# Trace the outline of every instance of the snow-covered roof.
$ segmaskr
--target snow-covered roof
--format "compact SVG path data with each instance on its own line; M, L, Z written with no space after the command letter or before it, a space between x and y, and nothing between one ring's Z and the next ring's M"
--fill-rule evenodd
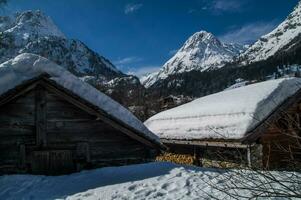
M96 106L110 115L126 124L128 126L134 129L147 138L161 145L159 138L146 128L143 123L139 120L128 110L89 84L82 81L78 78L62 67L40 56L34 54L24 53L4 63L0 64L0 95L29 80L46 73L50 75L50 79L54 81L61 86L66 89L83 98L83 99Z
M205 139L242 139L248 132L252 130L261 122L272 113L272 111L289 97L296 93L301 87L301 79L297 78L287 78L267 81L234 89L221 92L200 98L189 103L183 105L160 113L152 117L145 122L145 125L162 139L180 139L184 140Z

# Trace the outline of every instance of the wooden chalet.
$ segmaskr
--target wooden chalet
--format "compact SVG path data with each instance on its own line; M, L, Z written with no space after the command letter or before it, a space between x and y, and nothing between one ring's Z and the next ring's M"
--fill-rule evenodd
M160 113L147 120L145 124L149 129L159 136L164 144L169 147L169 152L160 157L161 160L167 160L181 163L219 167L245 167L269 169L286 169L301 170L301 80L297 78L288 78L282 79L272 80L225 91L204 97L183 105Z
M120 105L91 86L72 75L64 69L39 56L31 54L23 54L0 66L0 174L15 173L27 173L53 175L70 173L81 170L99 167L124 165L152 161L163 147L158 138L154 135L136 118L128 111Z

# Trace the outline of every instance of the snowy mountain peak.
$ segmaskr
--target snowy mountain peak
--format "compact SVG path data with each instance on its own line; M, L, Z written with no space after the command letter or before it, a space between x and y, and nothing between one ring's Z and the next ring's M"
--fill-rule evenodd
M217 37L216 39L215 36L211 33L204 31L199 31L201 32L197 32L194 34L185 42L184 47L185 45L185 44L196 43L204 42L206 43L214 41L217 41Z
M36 11L26 11L21 13L17 13L12 17L4 17L2 18L7 20L2 20L2 24L3 24L7 25L2 29L6 28L6 30L0 30L5 32L8 33L13 33L22 36L24 40L25 39L35 36L35 37L50 36L56 36L60 37L65 38L64 34L62 33L54 23L51 18L47 16L42 12L38 10Z
M265 60L279 52L283 50L287 50L293 46L294 46L294 41L301 33L301 0L298 4L294 9L292 13L277 27L273 31L263 36L246 50L239 58L239 59L243 65L263 60Z
M123 76L123 73L116 69L114 65L110 61L93 51L80 41L66 38L49 16L38 10L36 11L28 11L17 13L12 16L0 16L0 39L1 43L0 48L0 63L1 63L13 58L22 53L33 53L44 57L64 67L81 78L85 79L89 76L89 80L93 79L93 83L101 84L117 77Z
M222 42L211 33L205 31L201 31L192 35L184 44L179 50L170 60L165 63L160 71L146 76L141 78L141 82L147 87L149 87L154 84L158 80L167 78L169 75L186 72L194 70L204 71L217 68L223 67L225 63L233 60L233 58L239 54L243 47L239 45L227 44Z
M188 51L192 49L198 48L201 50L207 48L203 45L221 45L222 47L222 43L211 33L205 31L201 31L192 35L184 44L180 51Z

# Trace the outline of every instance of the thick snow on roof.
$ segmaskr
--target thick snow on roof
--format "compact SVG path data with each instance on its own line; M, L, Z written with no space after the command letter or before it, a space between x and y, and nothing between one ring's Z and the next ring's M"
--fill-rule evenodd
M225 91L200 98L189 103L183 105L160 113L147 120L145 124L149 129L161 138L168 139L182 139L186 140L195 139L240 139L244 137L246 133L254 128L274 110L279 105L286 99L301 88L301 79L295 78L289 78L287 79L280 79L267 81L234 89Z
M120 120L126 124L139 132L145 134L143 135L159 144L160 144L158 137L151 132L145 127L141 121L136 118L133 114L118 103L113 100L90 85L82 81L62 67L61 67L45 58L37 55L33 54L24 53L0 65L0 95L20 84L31 79L40 75L46 73L50 75L52 80L63 87L71 91L75 94L81 97L87 101L103 110L114 117Z

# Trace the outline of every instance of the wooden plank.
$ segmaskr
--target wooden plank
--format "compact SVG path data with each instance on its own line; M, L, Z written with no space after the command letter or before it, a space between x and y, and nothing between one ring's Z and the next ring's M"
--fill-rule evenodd
M144 159L139 156L130 156L132 157L115 158L98 158L96 157L91 160L92 163L102 163L106 166L123 165L131 163L128 161L136 161L136 163L142 163L146 161L148 159Z
M18 146L13 146L1 145L0 148L0 165L5 164L13 164L18 165L19 163L20 156L20 152Z
M33 153L31 167L32 173L37 174L45 174L45 172L47 172L49 168L49 152L47 151L36 151L34 152Z
M72 152L68 150L59 150L55 151L51 150L53 151L49 151L49 167L47 170L47 174L53 175L57 175L69 173L75 171L75 164L73 163L73 159Z
M35 174L57 175L63 174L70 173L75 171L75 163L74 165L72 151L68 150L61 149L59 150L55 150L51 149L51 150L34 151L32 154L32 172Z
M145 146L139 144L126 144L128 143L121 144L118 142L114 142L116 143L91 143L90 146L91 153L95 153L110 152L117 151L115 152L120 152L124 151L125 152L133 150L135 151L137 150L141 150L145 149Z
M22 90L17 93L13 93L9 95L8 95L0 100L0 107L5 104L23 95L24 95L35 88L37 83L32 83L32 84Z
M20 136L28 135L29 136L34 135L34 126L15 125L9 125L4 124L0 125L0 135L1 137L6 136L15 136L19 135Z
M113 129L109 127L103 123L95 120L83 120L85 121L71 120L73 121L68 120L64 121L65 120L56 120L52 121L48 120L47 123L47 129L50 131L66 131L83 132L83 133L91 131L94 132L98 132L100 133L106 130L111 130Z
M177 140L165 139L161 139L162 142L168 146L169 144L173 144L190 145L201 146L208 147L206 146L219 147L237 148L247 148L248 145L244 144L242 144L239 142L229 141L228 143L227 141L221 142L203 141L193 140L195 141L187 140Z
M23 144L19 146L20 150L20 160L19 167L21 168L25 168L26 166L26 149L24 144Z
M47 147L44 147L43 150L60 150L64 149L65 150L70 150L75 151L76 147L76 144L74 143L69 143L63 142L65 143L55 143L49 144L48 142ZM27 145L26 148L28 152L39 151L41 150L41 148L35 145Z
M98 137L94 135L91 136L93 137L89 137L88 135L81 134L78 136L77 136L70 134L65 134L55 133L47 132L48 136L47 141L48 139L48 145L57 145L65 143L66 144L84 142L95 142L102 143L100 142L107 143L111 143L115 141L117 140L109 140Z
M39 85L38 85L36 89L36 129L37 145L46 146L47 144L46 130L47 128L46 109L46 92L44 88Z
M33 113L29 115L26 115L18 114L18 116L16 115L13 116L9 114L7 115L7 119L0 117L1 124L0 126L4 128L7 127L11 126L11 128L17 128L30 129L35 126L35 116ZM23 111L18 111L21 112Z
M6 136L1 136L0 145L0 149L2 145L3 146L9 146L7 145L13 146L21 144L26 144L31 145L35 144L36 140L35 135L4 135Z
M32 90L30 91L25 94L21 96L20 96L12 101L10 101L14 104L19 105L17 104L28 105L34 105L35 99L35 94L34 90Z
M137 157L143 158L147 157L147 151L143 148L140 147L136 148L129 148L127 147L123 149L121 148L113 148L109 149L97 148L91 148L91 159L99 158L100 159L110 158L114 159L119 158L124 158L136 156Z
M30 125L34 125L35 111L34 99L30 99L30 102L16 103L16 101L27 99L28 99L28 95L33 93L34 92L30 92L24 96L21 96L16 99L9 102L4 106L0 107L0 118L1 124L13 124Z
M1 164L0 167L0 175L6 175L11 173L15 173L14 174L20 171L15 163L3 163L5 164Z
M64 92L61 91L55 87L49 84L45 83L44 86L49 90L59 95L63 98L67 100L69 102L92 115L96 116L97 118L98 119L103 121L109 124L122 132L132 138L146 145L157 149L159 148L163 148L163 146L158 145L160 144L155 144L147 139L144 138L135 133L130 129L123 126L119 123L121 123L125 124L116 119L111 119L107 117L105 113L100 112L100 110L97 110L97 111L83 103L72 97Z
M11 115L13 114L8 113L6 117L4 115L0 115L0 116L1 125L9 125L14 124L28 126L28 125L33 126L35 125L35 122L34 115L31 116L25 115L22 116L22 114L19 115L15 114Z
M54 93L65 100L81 109L90 114L95 116L99 115L99 113L93 109L83 103L82 103L76 99L75 99L69 95L62 91L47 83L44 83L43 86L49 90L49 91Z
M90 148L88 143L78 143L76 149L76 153L77 159L80 159L85 161L86 162L90 162Z
M64 145L68 146L72 146L77 143L82 143L80 142L88 143L93 146L102 146L110 148L108 147L112 146L120 146L124 148L131 145L139 145L145 147L139 143L135 142L136 143L120 140L108 140L95 137L91 138L92 139L86 138L82 138L84 139L79 138L69 137L63 137L63 139L55 138L52 137L48 139L48 144L46 144L50 147L57 146L64 146Z
M252 168L250 167L252 167L251 156L251 150L249 146L247 148L247 159L248 167Z
M31 113L30 112L34 111L34 106L35 106L34 102L36 101L33 101L29 103L20 103L10 102L4 106L0 107L0 110L3 111L7 111L13 113L16 111L21 110L25 112ZM23 98L22 96L21 98Z
M51 92L48 92L47 97L47 115L49 119L55 118L60 119L72 119L76 118L83 119L96 119L96 117L92 115L91 115L85 111L80 109L74 105L63 99L57 95L54 96L56 97L51 98L51 101L49 98L49 93ZM53 94L52 94L53 96L55 95Z
M135 140L133 140L129 137L126 135L124 135L116 130L114 130L99 128L95 127L95 129L91 129L95 126L91 126L91 128L87 128L87 129L81 127L75 126L73 127L75 128L67 128L63 127L59 128L48 128L47 131L48 138L49 142L68 141L81 141L102 142L109 142L118 141L123 143L123 141L127 142L128 143L140 143Z
M196 146L194 146L193 159L193 164L197 166L201 166L202 164L200 161L200 157L201 159L200 155L201 151L200 153L200 147Z
M86 113L82 114L84 113L74 110L69 110L65 107L58 107L55 109L53 109L49 107L47 107L47 115L48 121L70 121L75 120L73 121L79 120L77 121L91 120L95 120L96 118Z
M102 138L99 138L99 142L97 141L92 142L91 144L92 148L94 146L98 147L99 146L103 146L105 149L108 144L108 146L113 145L117 145L125 147L130 146L138 146L146 148L148 148L144 146L144 145L136 141L131 139L132 138L127 138L123 136L124 137L114 137L106 136Z

